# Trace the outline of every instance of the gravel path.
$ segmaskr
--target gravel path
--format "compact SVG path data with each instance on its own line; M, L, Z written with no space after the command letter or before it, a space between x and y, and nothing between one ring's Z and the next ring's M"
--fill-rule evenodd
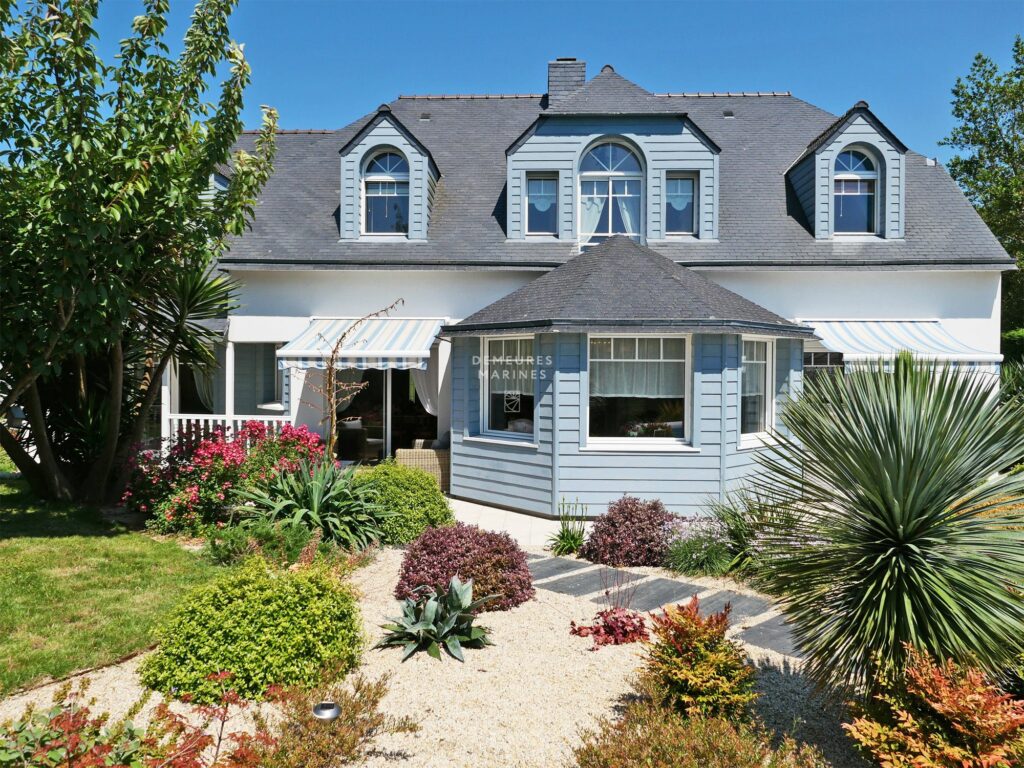
M382 737L367 764L375 768L552 767L567 764L580 730L591 727L600 716L614 714L642 660L641 645L612 646L593 653L590 639L569 636L569 621L588 621L601 606L592 602L593 595L578 597L538 588L536 598L511 611L484 614L480 622L490 629L495 646L480 650L465 650L465 665L446 658L441 663L421 653L402 664L400 649L366 650L362 670L372 677L392 673L391 689L382 706L391 714L411 716L421 724L420 733ZM821 747L834 768L860 768L866 765L853 754L835 715L815 699L793 660L773 651L747 646L751 656L761 667L758 712L768 724ZM399 611L391 596L402 555L399 550L383 550L373 563L355 573L369 646L383 634L378 625ZM97 709L123 715L142 693L136 674L138 658L91 673L90 695L97 699ZM59 684L52 684L0 701L0 722L19 715L26 705L47 706ZM771 610L733 627L733 636L778 614ZM738 588L729 581L686 579L709 588ZM666 572L655 569L630 569L652 577L666 577Z

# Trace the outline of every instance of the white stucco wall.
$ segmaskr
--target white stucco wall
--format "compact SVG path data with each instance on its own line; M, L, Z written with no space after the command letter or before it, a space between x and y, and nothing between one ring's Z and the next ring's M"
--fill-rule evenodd
M788 319L852 319L881 320L940 319L947 330L963 343L985 352L999 353L1000 344L1000 273L993 271L814 271L777 271L743 272L702 270L703 275Z

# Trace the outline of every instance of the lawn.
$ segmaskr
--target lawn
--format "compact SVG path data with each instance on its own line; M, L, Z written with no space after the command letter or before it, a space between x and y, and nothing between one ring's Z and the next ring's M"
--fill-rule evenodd
M79 669L105 664L150 645L152 630L185 591L213 577L220 570L171 542L158 542L145 535L106 523L96 511L72 505L43 504L33 500L19 479L0 479L0 696L45 678L63 676ZM7 458L0 452L0 471L10 470Z

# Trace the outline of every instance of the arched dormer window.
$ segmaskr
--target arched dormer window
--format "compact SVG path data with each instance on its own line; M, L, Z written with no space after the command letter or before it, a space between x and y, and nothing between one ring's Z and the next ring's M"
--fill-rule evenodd
M580 218L579 222L580 242L586 245L593 245L619 233L639 241L642 227L643 168L637 155L626 146L615 142L605 142L595 146L584 155L580 164Z
M407 234L409 219L409 166L407 160L395 151L383 151L371 157L365 168L363 175L363 234Z
M877 217L876 184L879 177L877 167L873 159L862 151L848 149L839 153L834 163L834 232L838 234L877 234Z

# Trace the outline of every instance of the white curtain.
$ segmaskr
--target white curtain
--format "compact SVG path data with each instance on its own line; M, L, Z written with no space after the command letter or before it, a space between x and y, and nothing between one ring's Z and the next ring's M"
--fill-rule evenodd
M584 197L581 201L581 207L582 211L580 229L580 234L591 234L597 232L607 201L607 197Z
M610 397L657 398L681 398L685 396L685 363L680 361L602 361L592 360L590 364L590 392L591 396Z
M618 211L620 215L628 233L638 233L637 225L638 211L634 210L634 206L639 207L639 198L623 197L616 197Z
M212 412L214 408L214 376L212 371L194 369L193 367L192 371L198 397L205 408Z
M438 365L432 364L426 369L411 369L410 374L413 381L417 398L427 413L433 416L437 416L438 396Z

